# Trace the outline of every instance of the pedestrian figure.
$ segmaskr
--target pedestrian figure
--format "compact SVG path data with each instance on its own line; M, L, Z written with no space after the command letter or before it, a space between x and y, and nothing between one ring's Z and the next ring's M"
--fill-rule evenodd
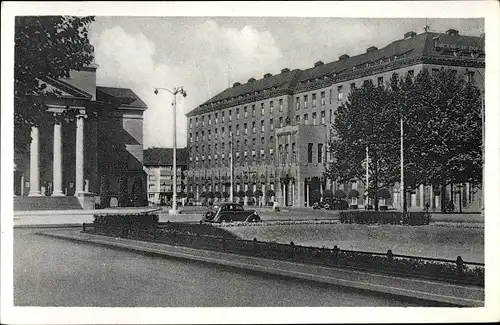
M430 211L429 210L430 205L428 201L425 206L426 212Z

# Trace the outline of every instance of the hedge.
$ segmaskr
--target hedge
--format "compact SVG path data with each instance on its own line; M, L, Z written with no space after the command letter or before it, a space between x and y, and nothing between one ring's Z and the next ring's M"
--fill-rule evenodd
M340 211L339 220L341 223L370 224L392 224L415 225L428 225L430 222L430 214L427 212L410 212L388 211Z
M479 285L484 287L484 264L464 262L459 256L456 261L399 255L394 255L390 250L385 254L381 253L341 250L336 246L332 249L326 248L299 246L293 243L287 244L281 244L274 242L261 242L256 239L251 240L241 240L220 228L209 225L198 224L168 223L165 227L160 228L150 227L132 229L118 228L95 224L92 231L84 227L84 231L94 233L182 246L220 251L246 255L319 265L355 268L385 273L437 279L446 281ZM140 216L134 215L128 217L136 221ZM113 218L104 218L103 220L113 220ZM154 219L153 214L149 217Z

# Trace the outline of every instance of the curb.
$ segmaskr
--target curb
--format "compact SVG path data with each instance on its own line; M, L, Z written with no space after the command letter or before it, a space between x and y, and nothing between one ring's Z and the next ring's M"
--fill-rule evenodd
M41 235L83 243L95 244L113 248L145 253L161 256L201 262L225 266L248 271L268 274L350 288L374 293L394 296L448 306L473 307L484 307L484 301L457 296L456 292L475 291L482 294L484 300L484 289L480 288L452 285L445 283L402 278L359 271L350 271L350 279L338 275L345 271L339 269L275 260L204 250L127 239L110 237L100 238L95 235L84 234L88 238L82 238L80 234L71 234L43 232L37 233ZM392 278L410 284L416 284L418 289L412 288L406 288L377 283L372 279L383 279ZM448 295L423 291L418 283L434 287L439 286L452 291ZM356 280L355 278L365 276L365 281ZM331 274L319 274L326 270ZM335 271L339 274L332 276Z

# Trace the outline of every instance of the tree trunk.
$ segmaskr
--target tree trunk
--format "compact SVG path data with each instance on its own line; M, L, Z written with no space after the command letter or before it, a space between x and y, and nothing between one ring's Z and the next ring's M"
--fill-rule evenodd
M374 209L375 211L379 211L378 188L378 162L377 160L378 158L376 154L374 154L374 197Z
M440 197L441 197L440 201L441 205L440 203L441 212L443 212L444 214L446 207L446 183L444 180L441 182L440 189Z

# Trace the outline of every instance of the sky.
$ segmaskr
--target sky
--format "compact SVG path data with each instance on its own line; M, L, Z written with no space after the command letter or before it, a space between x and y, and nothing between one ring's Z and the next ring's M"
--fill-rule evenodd
M382 47L395 40L403 38L404 33L410 31L422 33L426 24L430 26L430 31L443 32L450 28L458 29L460 34L479 36L484 30L484 19L478 19L396 18L309 18L267 17L141 17L97 16L90 29L90 40L95 48L95 59L98 66L97 85L131 88L149 107L144 114L144 147L173 147L173 126L172 95L165 91L154 94L155 87L171 88L183 86L187 93L187 98L177 97L177 147L185 147L187 139L186 120L185 114L219 93L235 82L245 83L251 76L259 80L266 73L279 74L282 68L296 69L307 69L320 60L326 63L336 60L342 54L356 55L365 52L369 46Z

